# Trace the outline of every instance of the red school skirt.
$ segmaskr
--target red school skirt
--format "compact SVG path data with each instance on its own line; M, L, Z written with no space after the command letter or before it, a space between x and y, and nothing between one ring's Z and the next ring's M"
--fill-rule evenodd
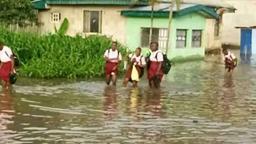
M160 73L157 75L157 71L160 64L160 62L158 62L150 61L150 65L148 69L148 79L150 80L156 77L157 76L160 78L161 81L163 77L163 73L161 69L160 68Z
M5 81L9 81L9 77L11 73L12 65L11 61L7 61L9 62L2 63L2 67L0 69L0 78Z
M118 63L108 62L107 62L105 66L105 74L107 75L111 75L111 74L113 71L116 75L118 71Z

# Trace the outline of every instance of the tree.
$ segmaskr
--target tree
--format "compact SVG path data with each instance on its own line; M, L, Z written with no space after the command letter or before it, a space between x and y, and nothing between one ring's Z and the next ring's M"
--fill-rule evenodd
M154 7L156 3L169 3L170 5L169 15L168 30L167 36L166 49L166 54L168 54L168 52L170 44L171 27L173 15L173 9L175 4L178 10L180 6L180 5L182 2L182 0L170 0L169 2L165 0L148 0L148 1L151 6L151 19L150 17L151 22L149 38L149 44L152 40L152 33L154 25ZM134 2L139 2L144 0L134 0Z
M157 1L158 0L150 0L151 10L151 16L150 20L151 18L151 23L149 37L149 43L151 43L152 39L153 28L154 24L154 7Z
M169 15L168 30L167 36L166 49L166 54L168 54L169 46L171 45L170 42L171 31L171 27L173 15L173 9L175 4L178 10L179 9L181 2L181 0L169 0L171 1L170 6Z
M1 5L0 12L0 19L1 23L8 24L18 24L21 26L23 26L36 20L36 12L33 8L32 1L30 0L0 0L0 7Z

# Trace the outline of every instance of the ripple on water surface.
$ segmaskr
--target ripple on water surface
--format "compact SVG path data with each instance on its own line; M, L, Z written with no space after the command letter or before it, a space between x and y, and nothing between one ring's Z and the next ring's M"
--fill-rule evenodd
M242 144L240 143L252 144L256 143L256 86L255 88L256 76L255 64L252 60L251 64L240 64L233 74L234 75L225 74L223 65L214 57L209 57L204 61L198 61L175 65L168 76L164 77L161 89L157 90L148 89L146 79L140 82L139 88L107 87L104 82L99 80L74 82L38 80L28 83L32 80L20 79L12 93L3 93L0 97L0 135L1 143L86 143L84 144L92 143L135 144L133 143L153 144L157 143L166 144L174 143L181 144L185 143L194 144L216 143L217 144ZM118 84L121 85L121 79Z

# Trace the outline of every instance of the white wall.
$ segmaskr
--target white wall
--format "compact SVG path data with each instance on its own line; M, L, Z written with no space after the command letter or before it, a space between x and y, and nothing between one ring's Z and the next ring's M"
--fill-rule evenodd
M102 34L106 35L110 37L113 37L113 40L119 40L119 41L124 43L126 38L125 29L125 18L120 15L120 11L126 8L124 7L108 7L104 6L100 7L88 6L50 6L49 10L40 11L39 14L39 22L43 24L41 26L41 30L43 33L47 33L54 32L54 26L59 27L61 24L64 18L68 19L70 24L69 27L67 34L73 36L77 34L79 34L84 35L83 30L83 14L84 10L93 10L102 11ZM56 12L61 13L61 21L57 23L55 23L51 22L51 14L52 12Z
M237 26L256 26L256 0L223 0L230 4L234 6L237 10L235 13L230 13L224 14L223 19L223 37L222 39L223 43L228 44L240 45L240 30L235 28Z

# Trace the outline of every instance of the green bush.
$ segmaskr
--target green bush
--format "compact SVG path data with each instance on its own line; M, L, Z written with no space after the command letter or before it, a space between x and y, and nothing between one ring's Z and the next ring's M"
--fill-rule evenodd
M13 49L13 50L18 56L22 64L21 68L19 70L19 74L23 76L38 78L91 78L100 77L104 75L104 60L103 55L106 49L111 46L111 39L104 36L89 36L85 38L80 36L72 37L68 36L51 34L42 36L32 33L16 32L11 32L4 28L5 27L0 27L0 40ZM121 49L121 53L125 53L125 48L120 45Z

